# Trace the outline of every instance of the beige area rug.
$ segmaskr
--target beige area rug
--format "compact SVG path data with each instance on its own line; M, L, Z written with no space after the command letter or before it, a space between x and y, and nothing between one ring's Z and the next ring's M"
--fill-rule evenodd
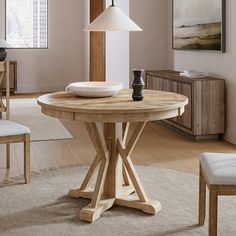
M23 99L11 99L11 120L25 125L29 127L31 131L31 141L44 141L49 140L66 139L73 138L66 128L62 124L59 120L45 115L41 113L40 107L37 103L37 98L30 99L27 98Z
M125 235L130 236L134 235L141 236L164 236L168 235L173 236L193 236L191 235L202 236L207 235L207 226L201 227L197 226L198 184L198 177L180 172L152 167L137 167L137 170L146 190L151 197L159 200L162 204L162 210L159 214L152 216L143 213L137 210L123 207L114 207L108 211L97 221L91 224L79 220L78 216L81 209L89 203L89 200L79 199L72 199L66 196L69 189L78 185L82 180L87 169L86 167L77 167L69 169L58 170L41 175L33 176L31 185L24 185L18 184L0 188L0 235L5 236L40 236L79 236L110 236ZM236 200L232 197L221 197L219 203L219 236L229 236L236 235L235 210Z

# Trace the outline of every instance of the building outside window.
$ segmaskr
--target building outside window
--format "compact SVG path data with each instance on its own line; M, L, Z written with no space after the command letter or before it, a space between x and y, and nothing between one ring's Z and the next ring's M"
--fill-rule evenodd
M6 41L10 44L12 48L48 48L48 0L6 0Z

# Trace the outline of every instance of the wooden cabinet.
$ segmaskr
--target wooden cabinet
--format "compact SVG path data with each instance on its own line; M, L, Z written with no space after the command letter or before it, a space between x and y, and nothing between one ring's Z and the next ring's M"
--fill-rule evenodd
M146 71L146 88L152 90L158 90L179 93L188 97L189 103L186 107L185 112L182 116L167 120L165 122L174 127L191 135L197 141L211 139L219 139L220 135L225 133L225 80L221 79L208 77L200 78L188 78L179 76L179 72L173 71Z
M10 61L10 92L13 93L16 91L17 91L17 62L15 61ZM6 81L4 77L3 80L1 84L0 85L0 92L1 92L5 93L6 89Z

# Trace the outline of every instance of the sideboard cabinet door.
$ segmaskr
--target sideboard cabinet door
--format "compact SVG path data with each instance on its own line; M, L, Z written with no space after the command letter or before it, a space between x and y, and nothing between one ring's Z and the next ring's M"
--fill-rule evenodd
M193 126L192 128L192 84L184 83L178 83L178 93L186 96L187 98L188 96L189 101L188 105L185 107L185 111L182 116L178 117L178 124L179 124L184 127L190 130L192 130Z

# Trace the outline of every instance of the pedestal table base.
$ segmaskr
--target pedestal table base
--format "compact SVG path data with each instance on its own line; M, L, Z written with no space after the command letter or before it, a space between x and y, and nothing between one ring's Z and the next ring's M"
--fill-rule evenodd
M161 206L160 202L148 198L141 183L131 160L130 155L145 126L146 122L138 122L128 142L126 142L129 129L129 123L122 124L120 123L106 123L101 127L95 123L84 123L90 136L92 142L96 150L97 154L92 164L89 169L83 182L80 187L69 191L69 196L75 198L79 198L79 197L91 199L91 203L80 211L80 219L85 221L92 222L101 217L101 214L115 205L117 205L139 209L146 213L154 215L161 210ZM99 168L94 189L88 187L92 176L99 165Z

